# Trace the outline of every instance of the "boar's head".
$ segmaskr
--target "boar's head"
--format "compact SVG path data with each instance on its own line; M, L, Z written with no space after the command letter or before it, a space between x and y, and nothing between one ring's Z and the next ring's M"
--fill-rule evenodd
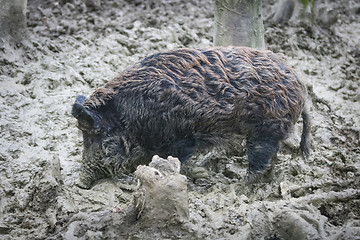
M78 128L83 132L83 148L82 165L79 177L79 186L85 188L89 188L98 180L105 178L120 176L125 170L132 171L136 166L129 163L133 163L134 153L139 153L138 149L130 144L130 140L120 123L116 123L115 109L111 109L111 103L105 108L93 108L83 105L86 99L84 96L78 95L72 109L72 114L78 121Z

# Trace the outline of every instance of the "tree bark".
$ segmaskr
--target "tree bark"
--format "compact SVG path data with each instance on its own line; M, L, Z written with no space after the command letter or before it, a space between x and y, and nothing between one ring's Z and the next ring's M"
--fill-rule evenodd
M293 0L280 0L276 6L276 10L277 9L273 17L273 19L274 23L284 23L289 21L293 15L293 14L295 7L296 2Z
M215 22L214 45L217 46L227 46L231 45L236 46L246 46L261 49L265 49L264 32L262 13L262 0L215 0Z
M0 38L10 40L8 39L21 40L26 34L26 10L27 0L0 0Z

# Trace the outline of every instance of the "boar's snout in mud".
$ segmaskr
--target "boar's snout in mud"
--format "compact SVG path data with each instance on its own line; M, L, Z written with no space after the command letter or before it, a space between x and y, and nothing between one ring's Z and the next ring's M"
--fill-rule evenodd
M80 186L90 188L96 180L134 171L138 165L149 163L153 155L178 157L182 163L190 158L195 151L216 147L228 148L241 139L246 138L246 149L249 164L248 181L252 182L270 165L272 157L277 153L280 144L289 134L300 115L303 119L303 130L300 147L305 157L309 155L309 135L310 129L309 116L305 108L306 88L293 71L291 67L287 66L283 57L270 51L263 51L242 47L218 47L203 49L179 49L155 54L145 58L126 70L103 87L99 88L87 99L83 96L78 96L73 106L72 115L78 119L78 127L82 130L84 146L82 168L80 174Z

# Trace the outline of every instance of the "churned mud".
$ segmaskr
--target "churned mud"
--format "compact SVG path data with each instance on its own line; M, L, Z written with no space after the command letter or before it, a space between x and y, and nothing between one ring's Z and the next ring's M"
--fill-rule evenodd
M263 1L267 48L285 54L288 60L308 86L308 99L312 120L312 156L304 160L298 152L301 130L300 121L296 126L293 134L282 146L271 172L259 183L249 186L245 184L247 163L244 153L239 150L236 156L217 152L204 153L194 158L181 172L164 170L161 164L140 167L135 174L138 178L102 181L89 190L82 189L76 186L81 161L82 137L70 113L72 104L78 94L89 95L95 89L114 77L128 66L151 53L179 47L204 47L212 45L213 13L213 0L190 1L182 0L158 1L73 0L53 1L28 0L28 39L20 43L4 42L0 48L0 239L300 239L360 239L360 67L360 3L354 0L339 1L321 0L312 14L310 9L301 11L285 24L276 24L270 21L277 1ZM178 169L173 157L164 162L175 165L169 169Z

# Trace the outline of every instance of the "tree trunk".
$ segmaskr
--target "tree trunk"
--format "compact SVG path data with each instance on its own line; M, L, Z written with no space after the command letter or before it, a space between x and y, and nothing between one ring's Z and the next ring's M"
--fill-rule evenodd
M215 27L214 46L227 46L231 45L236 46L246 46L261 49L265 49L264 32L262 13L262 0L215 0Z
M289 21L293 15L295 7L296 2L293 0L280 0L276 6L276 10L272 20L273 20L274 23L285 23Z
M17 40L21 40L26 33L26 10L27 0L0 0L0 38L8 40L11 39Z

